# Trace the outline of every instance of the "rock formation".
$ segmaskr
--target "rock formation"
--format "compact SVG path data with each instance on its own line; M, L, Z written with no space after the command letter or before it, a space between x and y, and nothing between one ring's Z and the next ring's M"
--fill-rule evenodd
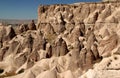
M36 30L36 26L34 22L34 20L32 20L29 24L28 26L29 30Z
M107 2L111 1L112 2L117 1L115 2L119 1L120 1L120 0L102 0L103 2Z
M18 34L12 27L8 26L0 26L0 33L1 31L0 38L0 78L56 78L119 78L120 68L120 34L120 2L100 2L96 3L78 3L65 5L63 4L49 5L39 6L38 11L38 22L37 27L34 22L34 21L27 25L22 24L17 28L18 30Z

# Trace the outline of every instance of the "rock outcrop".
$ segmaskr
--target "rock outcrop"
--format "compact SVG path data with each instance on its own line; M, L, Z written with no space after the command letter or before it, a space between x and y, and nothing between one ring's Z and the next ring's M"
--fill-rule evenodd
M23 24L18 27L18 33L16 33L12 27L6 26L0 26L0 33L1 31L0 38L0 77L11 78L67 78L119 78L120 68L120 62L119 64L120 58L120 23L120 2L99 2L97 3L78 3L66 5L62 4L39 6L38 11L38 22L37 27L34 22L34 21L27 25Z
M101 0L104 2L115 2L120 1L120 0Z

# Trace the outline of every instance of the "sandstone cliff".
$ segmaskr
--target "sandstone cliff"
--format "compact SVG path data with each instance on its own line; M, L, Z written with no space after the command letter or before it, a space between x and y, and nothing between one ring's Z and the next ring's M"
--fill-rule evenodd
M11 78L118 78L120 77L119 73L120 73L120 38L120 3L118 2L101 2L99 3L78 3L67 5L60 4L58 5L53 5L39 6L38 11L38 25L36 26L33 21L28 25L20 25L17 29L17 33L12 27L8 27L2 26L0 28L0 33L1 31L0 38L0 77Z
M116 1L120 1L120 0L103 0L102 1L104 2L108 1L106 2L112 1L112 2Z

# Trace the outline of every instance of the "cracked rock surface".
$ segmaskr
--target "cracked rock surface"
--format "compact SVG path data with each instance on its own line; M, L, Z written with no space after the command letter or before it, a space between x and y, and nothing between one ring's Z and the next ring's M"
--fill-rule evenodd
M119 1L117 2L109 2L87 3L78 3L66 5L62 4L50 5L39 6L38 11L38 20L37 25L35 25L33 20L27 25L23 24L18 27L14 30L12 26L0 26L0 78L118 78L120 77L119 72L120 74L120 3Z

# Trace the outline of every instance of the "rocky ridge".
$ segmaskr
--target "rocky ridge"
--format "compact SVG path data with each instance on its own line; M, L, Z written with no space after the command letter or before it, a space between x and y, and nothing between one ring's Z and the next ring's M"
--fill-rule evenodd
M119 53L120 43L119 39L120 35L119 33L120 31L120 2L101 2L97 3L81 3L66 5L61 4L57 5L53 5L39 6L38 11L38 25L36 26L33 21L28 25L20 25L16 30L18 31L16 31L10 26L0 26L0 33L1 31L0 38L0 73L1 71L0 77L3 78L50 78L104 78L118 78L120 77L119 72L120 74L120 61L119 63L120 57L120 51Z

